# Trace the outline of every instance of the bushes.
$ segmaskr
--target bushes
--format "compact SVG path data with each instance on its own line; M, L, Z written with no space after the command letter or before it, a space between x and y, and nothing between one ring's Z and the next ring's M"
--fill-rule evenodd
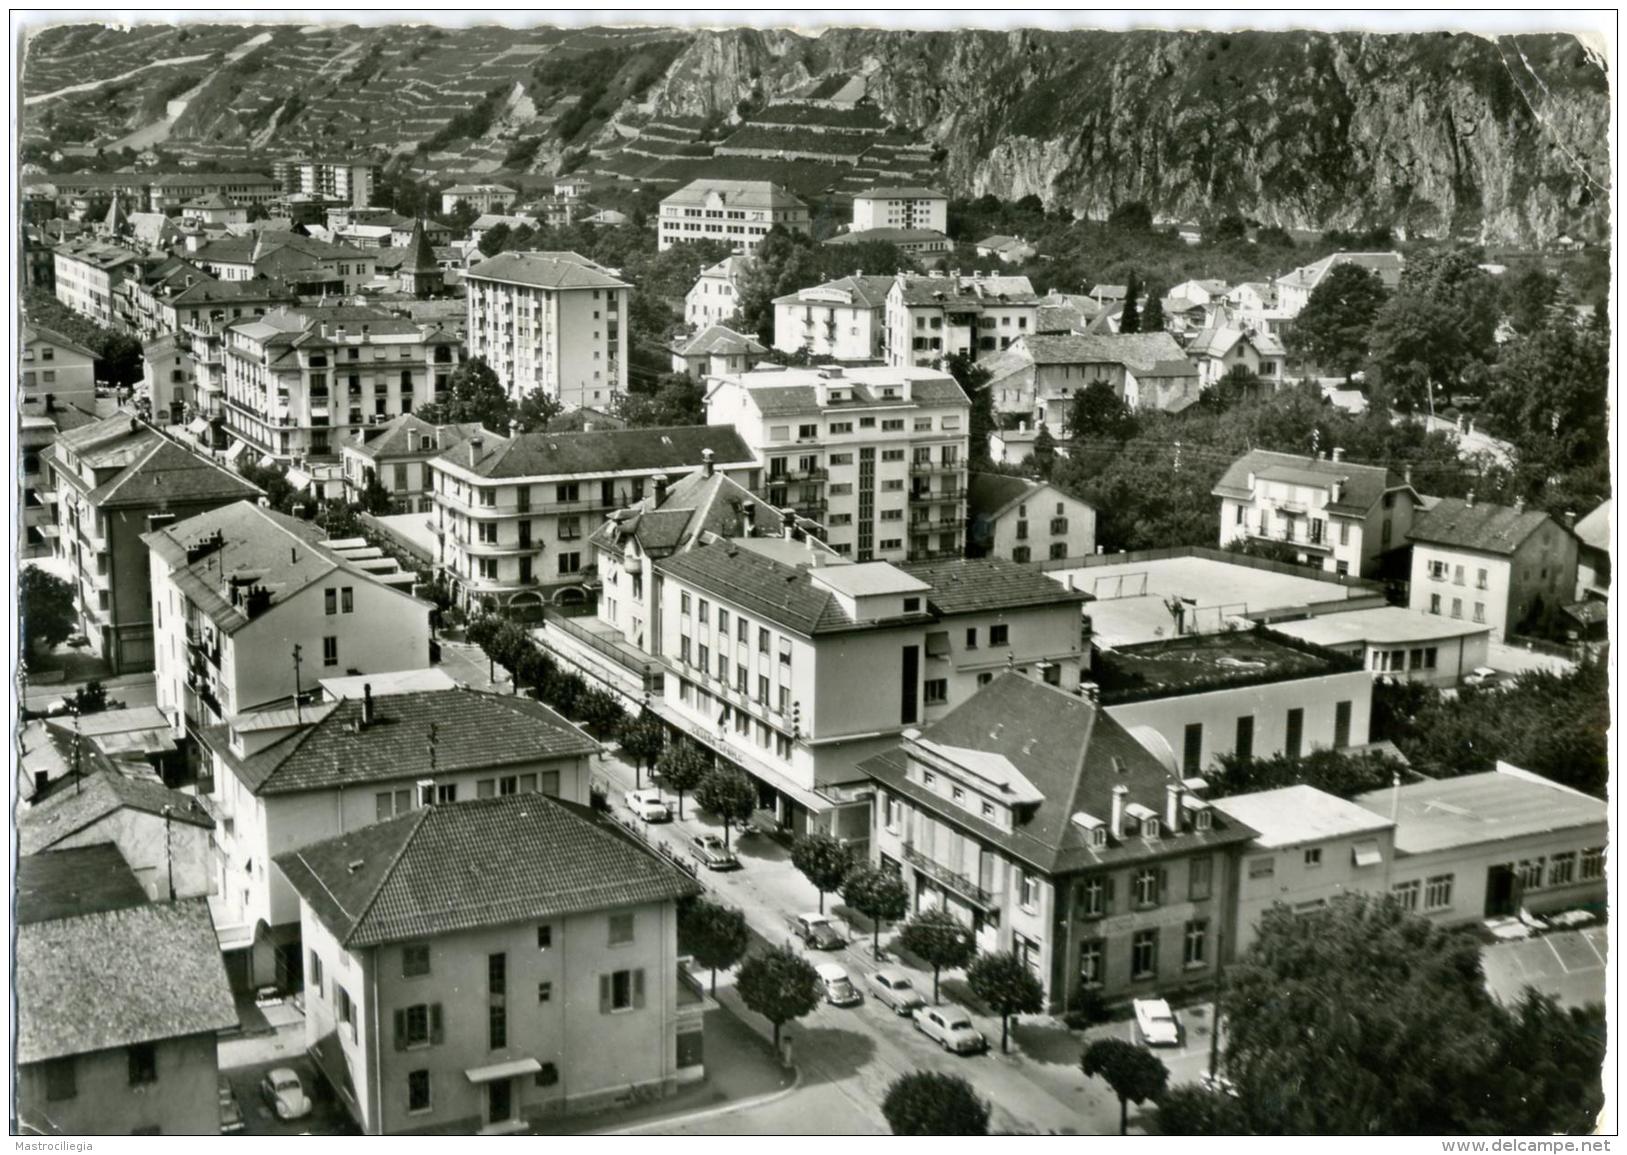
M514 677L516 692L525 689L532 696L605 738L621 723L625 715L619 700L607 691L591 686L576 673L562 669L535 644L524 627L497 614L486 613L473 617L467 626L466 635L468 641L480 647L490 661L511 671Z

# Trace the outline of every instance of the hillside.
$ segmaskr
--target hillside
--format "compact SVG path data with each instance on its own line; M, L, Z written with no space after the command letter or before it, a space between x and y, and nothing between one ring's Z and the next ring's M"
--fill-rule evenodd
M724 167L729 175L772 175L809 194L840 193L891 172L934 177L960 195L1038 196L1049 206L1100 218L1123 200L1145 199L1160 216L1195 219L1230 210L1295 230L1399 224L1415 235L1462 234L1508 243L1546 242L1564 231L1598 240L1608 235L1608 79L1601 64L1571 36L1370 35L1366 34L832 29L817 38L770 30L241 27L196 25L186 29L53 28L29 41L24 72L24 140L112 142L161 114L165 96L194 91L166 146L189 156L246 161L267 149L375 150L400 157L420 174L554 172L564 163L660 185ZM232 63L225 54L261 33L267 40ZM93 87L42 101L38 97L76 85Z

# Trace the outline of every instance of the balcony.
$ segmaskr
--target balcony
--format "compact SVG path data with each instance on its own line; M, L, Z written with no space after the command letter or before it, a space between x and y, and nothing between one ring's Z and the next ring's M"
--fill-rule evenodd
M545 629L555 631L609 659L641 680L648 690L662 679L662 667L656 660L625 641L621 633L598 619L589 617L576 618L568 617L549 607L543 607Z
M472 517L505 517L562 514L607 512L625 504L620 500L605 504L601 496L566 502L540 503L513 503L486 504L472 503L449 492L442 490L434 493L436 501L453 510Z
M454 532L450 535L453 541L466 553L472 556L514 556L541 553L545 547L541 541L507 542L494 542L475 539Z
M998 905L994 896L963 875L923 855L912 846L906 845L903 849L903 855L906 861L929 878L975 904L990 910L995 909Z
M776 474L771 474L768 480L769 484L825 480L828 476L828 471L822 467L804 470L794 470Z
M966 498L966 491L962 489L949 489L936 491L919 491L913 490L908 494L908 499L911 504L924 504L958 502Z
M957 461L948 462L928 461L911 461L909 468L909 472L911 476L960 473L964 468L964 463Z
M790 503L790 507L795 511L798 516L812 520L819 520L823 518L828 508L828 503L823 499L811 501L798 501Z

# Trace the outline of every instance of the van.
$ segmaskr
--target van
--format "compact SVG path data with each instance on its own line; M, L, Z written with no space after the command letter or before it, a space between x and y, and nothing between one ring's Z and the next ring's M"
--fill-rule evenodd
M862 995L853 985L842 966L831 963L825 963L816 967L824 992L825 1001L840 1007L852 1006L862 1002Z

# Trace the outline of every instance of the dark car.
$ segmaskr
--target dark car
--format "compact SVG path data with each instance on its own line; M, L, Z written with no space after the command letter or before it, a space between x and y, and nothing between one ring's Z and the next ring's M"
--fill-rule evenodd
M719 870L738 868L739 862L735 855L727 849L722 839L713 834L699 834L693 840L693 845L696 856L705 865L712 869Z
M827 916L816 913L804 913L792 917L789 921L792 930L807 948L819 950L836 950L846 945L846 939Z

